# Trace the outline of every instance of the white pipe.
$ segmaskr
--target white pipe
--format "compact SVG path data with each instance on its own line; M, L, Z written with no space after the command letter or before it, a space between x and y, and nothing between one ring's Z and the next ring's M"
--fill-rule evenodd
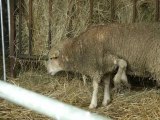
M37 112L49 116L47 117L55 118L58 120L110 120L110 118L106 118L89 112L75 107L58 101L54 99L49 98L36 93L30 91L10 84L2 81L0 81L0 97L17 104L27 108L33 110Z
M3 21L3 13L2 4L2 0L0 2L0 7L1 21L1 36L2 44L2 48L3 62L3 80L6 81L6 70L5 57L5 49L4 38L4 34Z

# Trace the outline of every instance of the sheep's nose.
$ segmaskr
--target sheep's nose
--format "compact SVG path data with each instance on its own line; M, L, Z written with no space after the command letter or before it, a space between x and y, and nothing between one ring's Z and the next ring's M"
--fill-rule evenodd
M49 75L51 75L51 72L46 73Z

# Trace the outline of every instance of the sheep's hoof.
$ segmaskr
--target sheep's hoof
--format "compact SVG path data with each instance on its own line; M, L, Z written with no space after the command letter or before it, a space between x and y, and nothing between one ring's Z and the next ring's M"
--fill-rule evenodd
M109 99L104 101L103 99L102 106L106 106L112 101Z
M123 87L120 85L115 85L113 89L114 92L119 93L122 91Z
M128 82L127 84L123 84L117 85L113 88L113 91L117 93L122 93L127 90L129 90L130 92L131 86Z
M89 109L92 109L97 107L97 104L90 104Z
M125 86L125 87L130 90L131 88L131 84L127 83L123 85Z

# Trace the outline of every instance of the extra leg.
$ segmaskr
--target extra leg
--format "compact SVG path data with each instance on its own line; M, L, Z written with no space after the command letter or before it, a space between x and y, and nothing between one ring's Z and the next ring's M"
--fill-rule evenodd
M104 85L105 83L104 90L104 96L103 100L102 105L105 106L109 104L111 100L110 97L110 75L107 75L105 79L104 80Z
M126 61L122 59L118 59L117 62L118 68L119 66L118 71L113 80L114 80L114 84L116 92L117 91L119 91L121 87L121 83L123 83L126 87L130 88L131 86L128 82L127 75L126 74L127 62Z
M129 88L130 90L131 86L128 81L127 74L126 76L126 71L124 70L122 74L121 79L122 83L128 88Z
M121 86L121 79L123 71L123 69L119 67L118 71L114 78L113 77L114 85L115 89L119 89Z

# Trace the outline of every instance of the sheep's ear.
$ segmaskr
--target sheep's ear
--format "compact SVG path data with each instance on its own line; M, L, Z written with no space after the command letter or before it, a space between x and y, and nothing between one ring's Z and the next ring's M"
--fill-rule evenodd
M59 51L58 49L56 52L55 50L54 57L59 57L60 52Z

